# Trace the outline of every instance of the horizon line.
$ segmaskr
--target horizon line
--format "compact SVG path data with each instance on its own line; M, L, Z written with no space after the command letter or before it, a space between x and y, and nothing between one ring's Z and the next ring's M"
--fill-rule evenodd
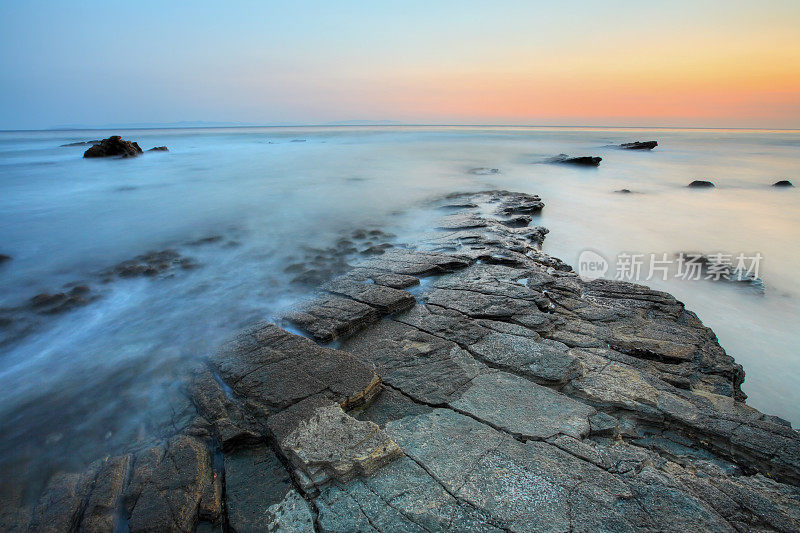
M492 127L515 128L571 128L594 129L631 129L654 130L728 130L751 131L800 131L800 127L792 128L746 127L692 126L644 126L604 125L569 125L547 124L517 124L429 123L399 123L351 124L321 123L317 124L283 124L279 125L261 124L254 124L179 126L143 126L127 127L122 125L118 126L91 126L74 128L64 127L38 128L0 129L1 133L26 132L94 131L106 131L116 129L130 131L155 130L207 129L277 128L357 128L428 127Z

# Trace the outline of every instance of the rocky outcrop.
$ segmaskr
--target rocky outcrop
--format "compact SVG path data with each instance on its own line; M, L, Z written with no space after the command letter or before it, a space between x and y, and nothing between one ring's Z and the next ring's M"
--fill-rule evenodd
M146 151L150 152L167 152L169 151L167 147L165 146L161 146L157 147L153 147Z
M0 264L2 264L8 262L12 260L12 257L8 255L4 254L0 254Z
M86 285L79 285L72 288L68 291L53 293L40 293L33 297L30 301L31 308L38 313L53 314L65 312L77 307L83 306L88 304L95 300L97 296L91 293L90 287Z
M142 150L136 142L128 141L123 139L119 136L115 135L103 140L89 148L84 154L83 158L94 158L120 156L123 157L135 157L142 153Z
M687 186L690 188L713 188L716 186L713 182L705 180L694 180Z
M779 180L772 185L775 187L794 187L794 185L788 180Z
M619 144L620 148L626 149L637 150L651 150L658 146L658 142L654 140L655 141L637 141L629 143L625 143Z
M183 256L175 250L169 249L158 251L152 251L122 262L107 270L103 274L106 279L115 276L123 278L127 278L143 276L151 277L165 274L174 269L181 269L185 270L197 268L198 264L193 259Z
M541 205L539 197L496 191L448 197L441 202L448 214L423 242L367 259L320 288L319 295L285 317L323 345L269 323L257 323L221 347L214 357L187 380L187 391L196 409L195 420L155 447L94 464L83 473L54 475L29 518L33 528L49 524L59 530L92 530L87 524L106 524L112 508L124 531L193 531L195 527L288 531L570 531L574 530L653 531L797 531L800 526L800 436L788 423L747 406L741 388L744 371L720 346L713 332L671 295L634 284L605 280L583 281L565 263L540 251L545 228L509 226L506 217Z
M548 162L553 163L566 164L582 166L591 166L598 167L603 158L596 156L587 156L571 157L566 154L560 154L548 160Z

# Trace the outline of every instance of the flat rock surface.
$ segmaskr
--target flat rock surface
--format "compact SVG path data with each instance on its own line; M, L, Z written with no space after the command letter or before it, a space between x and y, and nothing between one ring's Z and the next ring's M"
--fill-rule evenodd
M800 436L787 422L747 406L741 388L745 372L722 348L713 332L671 295L634 284L605 280L583 281L565 263L540 251L546 229L525 222L545 206L539 197L502 191L449 195L440 201L443 219L419 242L373 254L326 284L283 319L304 337L269 323L257 323L226 343L209 362L188 376L185 389L195 414L157 445L97 461L83 472L58 472L30 505L19 495L3 501L0 523L5 530L62 531L387 531L800 531Z

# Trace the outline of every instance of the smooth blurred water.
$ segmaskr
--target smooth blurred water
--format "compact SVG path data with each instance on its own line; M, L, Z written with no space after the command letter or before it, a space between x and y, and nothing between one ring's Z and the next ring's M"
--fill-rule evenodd
M764 297L729 283L670 281L650 283L677 296L718 334L721 344L745 367L750 405L800 424L800 335L798 331L800 212L798 190L769 187L780 178L800 183L800 131L662 130L493 127L339 127L105 131L0 132L0 252L14 257L0 267L0 308L16 308L41 291L59 291L66 283L87 282L101 297L90 305L59 315L34 317L22 336L19 329L0 330L0 414L5 432L0 436L0 461L24 472L48 472L53 461L78 466L102 455L145 443L170 423L185 370L237 329L259 318L275 316L281 309L307 295L312 288L291 283L286 266L306 259L309 248L326 249L359 228L380 228L407 242L429 227L435 214L425 202L449 192L500 188L540 194L547 206L536 222L551 229L544 250L573 264L582 250L590 247L611 259L620 252L671 254L682 251L762 253L761 274L768 288ZM169 248L196 259L203 267L162 279L130 279L101 283L99 271L145 252ZM167 144L169 153L150 153L134 159L84 160L85 146L59 147L65 143L105 137L115 132L138 142L144 149ZM603 156L599 169L542 164L543 159L561 153ZM608 145L656 138L661 145L652 152L618 150ZM711 178L719 187L703 191L685 188L692 179ZM224 237L219 242L193 247L187 243L213 234ZM477 176L466 172L473 167L500 168L500 174ZM641 194L613 193L625 187Z

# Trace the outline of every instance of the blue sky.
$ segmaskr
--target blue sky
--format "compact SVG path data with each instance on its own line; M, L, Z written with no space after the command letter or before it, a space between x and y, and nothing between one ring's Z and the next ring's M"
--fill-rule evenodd
M667 3L630 1L583 2L302 2L116 2L27 0L0 3L0 129L44 128L56 125L191 121L214 121L260 123L317 123L355 119L387 119L413 123L493 123L800 127L800 2L680 1Z

